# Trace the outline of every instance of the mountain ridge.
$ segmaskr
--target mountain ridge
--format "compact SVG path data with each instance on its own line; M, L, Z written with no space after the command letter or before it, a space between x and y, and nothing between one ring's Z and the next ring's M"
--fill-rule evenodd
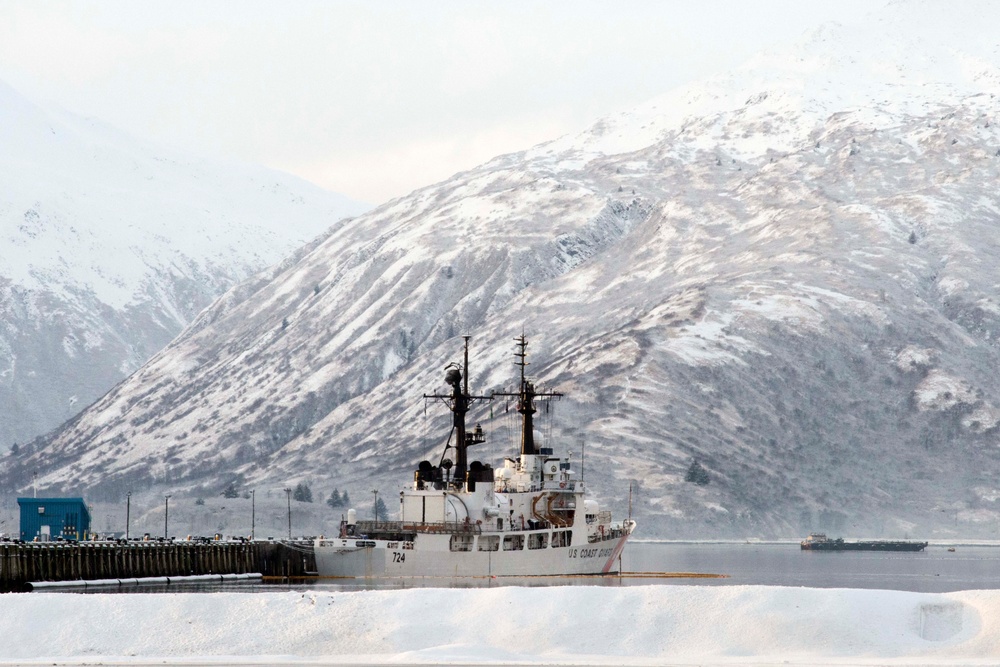
M998 58L963 85L890 87L880 79L856 83L854 67L829 68L836 86L868 85L888 101L874 108L843 106L843 97L778 94L759 83L779 80L770 69L718 78L736 87L701 116L670 112L653 128L646 120L655 103L598 122L590 131L497 158L339 225L252 293L218 303L165 350L65 429L38 443L20 470L37 465L46 486L77 485L110 500L133 488L184 490L193 496L230 481L249 488L309 482L353 490L404 483L418 460L439 456L448 425L441 416L424 417L421 396L440 385L443 366L459 356L458 334L473 334L472 385L487 393L512 382L511 339L523 331L531 338L532 377L567 394L539 431L586 459L585 478L603 502L623 512L632 486L639 523L651 536L794 535L813 530L891 535L988 534L1000 517L993 480L1000 465L1000 385L989 369L996 365L1000 304L993 271L1000 261L1000 200L991 185L1000 177L1000 141L993 92L974 87L995 80ZM795 72L806 61L865 63L861 37L806 40L809 48L830 50L828 57L793 51L782 59ZM492 438L482 455L500 456L513 440L509 405L474 412ZM891 4L883 19L896 26L919 19ZM705 486L683 481L694 460L710 474ZM930 42L922 55L942 61L955 55ZM908 52L886 40L877 47L897 56ZM806 67L799 87L821 86ZM694 85L666 99L697 93Z
M4 186L0 194L0 311L5 315L0 330L0 404L8 416L0 426L0 445L22 444L64 421L143 363L227 287L251 276L319 233L340 216L362 211L364 206L294 178L255 167L216 163L153 147L100 122L79 118L61 110L45 110L0 82L0 142L6 147L0 163Z

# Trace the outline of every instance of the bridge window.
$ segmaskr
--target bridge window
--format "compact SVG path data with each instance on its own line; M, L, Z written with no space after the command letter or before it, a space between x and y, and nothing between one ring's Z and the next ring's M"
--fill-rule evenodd
M552 548L571 546L572 540L572 531L557 531L552 533Z
M522 550L524 545L524 536L520 534L516 535L509 535L504 537L503 544L503 551L511 551Z
M548 533L534 533L528 535L528 549L546 549L548 542Z
M452 535L450 542L450 550L454 552L467 552L472 550L473 540L473 535Z

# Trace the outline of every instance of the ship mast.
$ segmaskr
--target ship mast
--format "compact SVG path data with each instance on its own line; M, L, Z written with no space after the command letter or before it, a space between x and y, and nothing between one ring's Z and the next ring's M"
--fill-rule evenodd
M533 383L526 379L526 366L530 364L526 360L527 340L523 334L514 340L517 346L515 353L517 360L514 364L520 367L520 385L518 393L495 393L494 396L508 396L517 398L517 410L522 416L521 455L536 455L538 451L535 445L533 433L533 416L536 411L534 404L535 398L557 398L563 395L557 392L536 392Z
M463 336L464 344L463 364L451 363L446 368L445 382L452 387L451 394L445 395L439 394L429 395L425 394L424 398L440 399L447 402L453 415L453 426L451 435L455 437L456 458L452 483L459 488L466 480L468 468L467 448L472 445L479 444L485 441L481 428L477 427L472 433L467 433L465 419L471 404L477 400L489 400L490 397L470 395L468 385L469 369L469 344L470 336ZM451 447L451 436L444 450Z

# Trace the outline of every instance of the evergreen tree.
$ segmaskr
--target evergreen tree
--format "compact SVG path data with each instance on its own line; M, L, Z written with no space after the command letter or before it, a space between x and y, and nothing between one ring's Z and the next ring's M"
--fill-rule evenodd
M702 486L707 485L710 480L707 470L696 460L694 460L688 470L684 478L686 482L692 482Z
M388 510L382 498L380 497L376 500L375 506L376 518L381 521L384 521L388 519Z
M349 507L350 505L350 501L349 496L347 491L345 490L342 495L341 504L341 506L345 507Z
M240 496L233 482L230 482L229 484L222 493L223 497L228 498L236 498Z
M334 489L331 493L329 497L326 502L331 508L336 508L341 507L343 503L338 489Z
M292 496L294 500L301 502L307 502L312 503L313 499L311 489L304 483L301 482L296 485Z

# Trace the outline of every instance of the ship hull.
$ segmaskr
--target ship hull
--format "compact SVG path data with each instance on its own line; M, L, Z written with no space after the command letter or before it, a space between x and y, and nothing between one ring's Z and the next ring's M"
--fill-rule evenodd
M413 542L346 538L316 540L314 548L318 575L322 577L441 577L445 578L576 575L618 573L619 559L629 535L576 545L530 549L526 546L517 550L480 550L478 540L471 542L469 550L452 551L450 536L437 534L417 534ZM532 533L524 532L526 538Z

